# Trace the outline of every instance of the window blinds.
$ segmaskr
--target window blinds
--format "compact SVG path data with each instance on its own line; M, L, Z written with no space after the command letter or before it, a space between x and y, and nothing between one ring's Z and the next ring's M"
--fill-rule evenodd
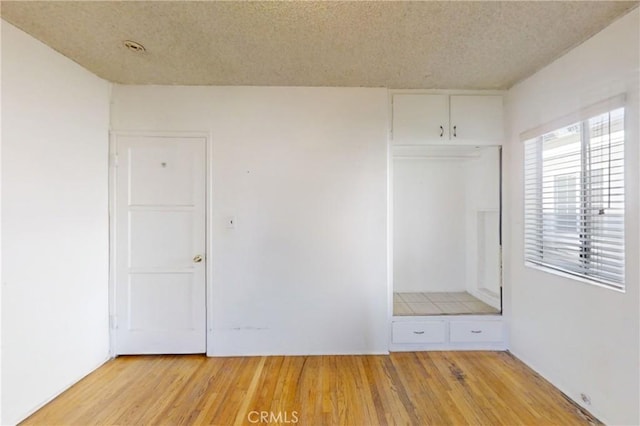
M524 241L526 262L584 278L612 288L624 289L624 108L619 108L598 114L546 133L525 142L524 195Z

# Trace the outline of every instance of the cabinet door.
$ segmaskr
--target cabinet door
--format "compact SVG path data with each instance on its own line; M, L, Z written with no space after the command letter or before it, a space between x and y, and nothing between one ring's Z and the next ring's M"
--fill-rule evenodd
M462 143L473 143L481 145L498 145L502 144L504 131L503 128L503 103L502 96L472 95L452 95L450 98L450 131L452 141Z
M403 94L395 94L393 98L392 112L393 116L392 120L393 144L411 144L442 143L449 139L449 127L448 122L449 108L447 95Z

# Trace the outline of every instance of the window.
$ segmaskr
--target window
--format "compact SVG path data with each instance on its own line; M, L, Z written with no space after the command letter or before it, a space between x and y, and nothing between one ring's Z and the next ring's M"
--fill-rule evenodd
M578 180L579 176L577 172L560 174L554 176L554 192L556 211L556 229L559 231L573 231L577 230L579 222L579 199Z
M615 108L604 113L587 115L567 126L561 127L525 141L524 218L525 259L527 263L562 272L617 289L624 289L624 108Z

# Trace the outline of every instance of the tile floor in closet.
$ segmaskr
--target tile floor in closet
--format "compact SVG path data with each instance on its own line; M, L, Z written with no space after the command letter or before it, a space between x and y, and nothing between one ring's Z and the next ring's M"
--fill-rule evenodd
M397 316L426 315L479 314L494 314L499 313L499 310L483 302L470 294L466 292L434 292L432 293L394 293L394 301L393 314Z

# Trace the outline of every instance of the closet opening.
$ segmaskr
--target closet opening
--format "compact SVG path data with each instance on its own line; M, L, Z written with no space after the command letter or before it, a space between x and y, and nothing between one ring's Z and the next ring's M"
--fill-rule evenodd
M500 314L502 310L501 296L502 282L501 239L501 148L497 146L400 146L392 146L393 252L393 316L465 315Z

